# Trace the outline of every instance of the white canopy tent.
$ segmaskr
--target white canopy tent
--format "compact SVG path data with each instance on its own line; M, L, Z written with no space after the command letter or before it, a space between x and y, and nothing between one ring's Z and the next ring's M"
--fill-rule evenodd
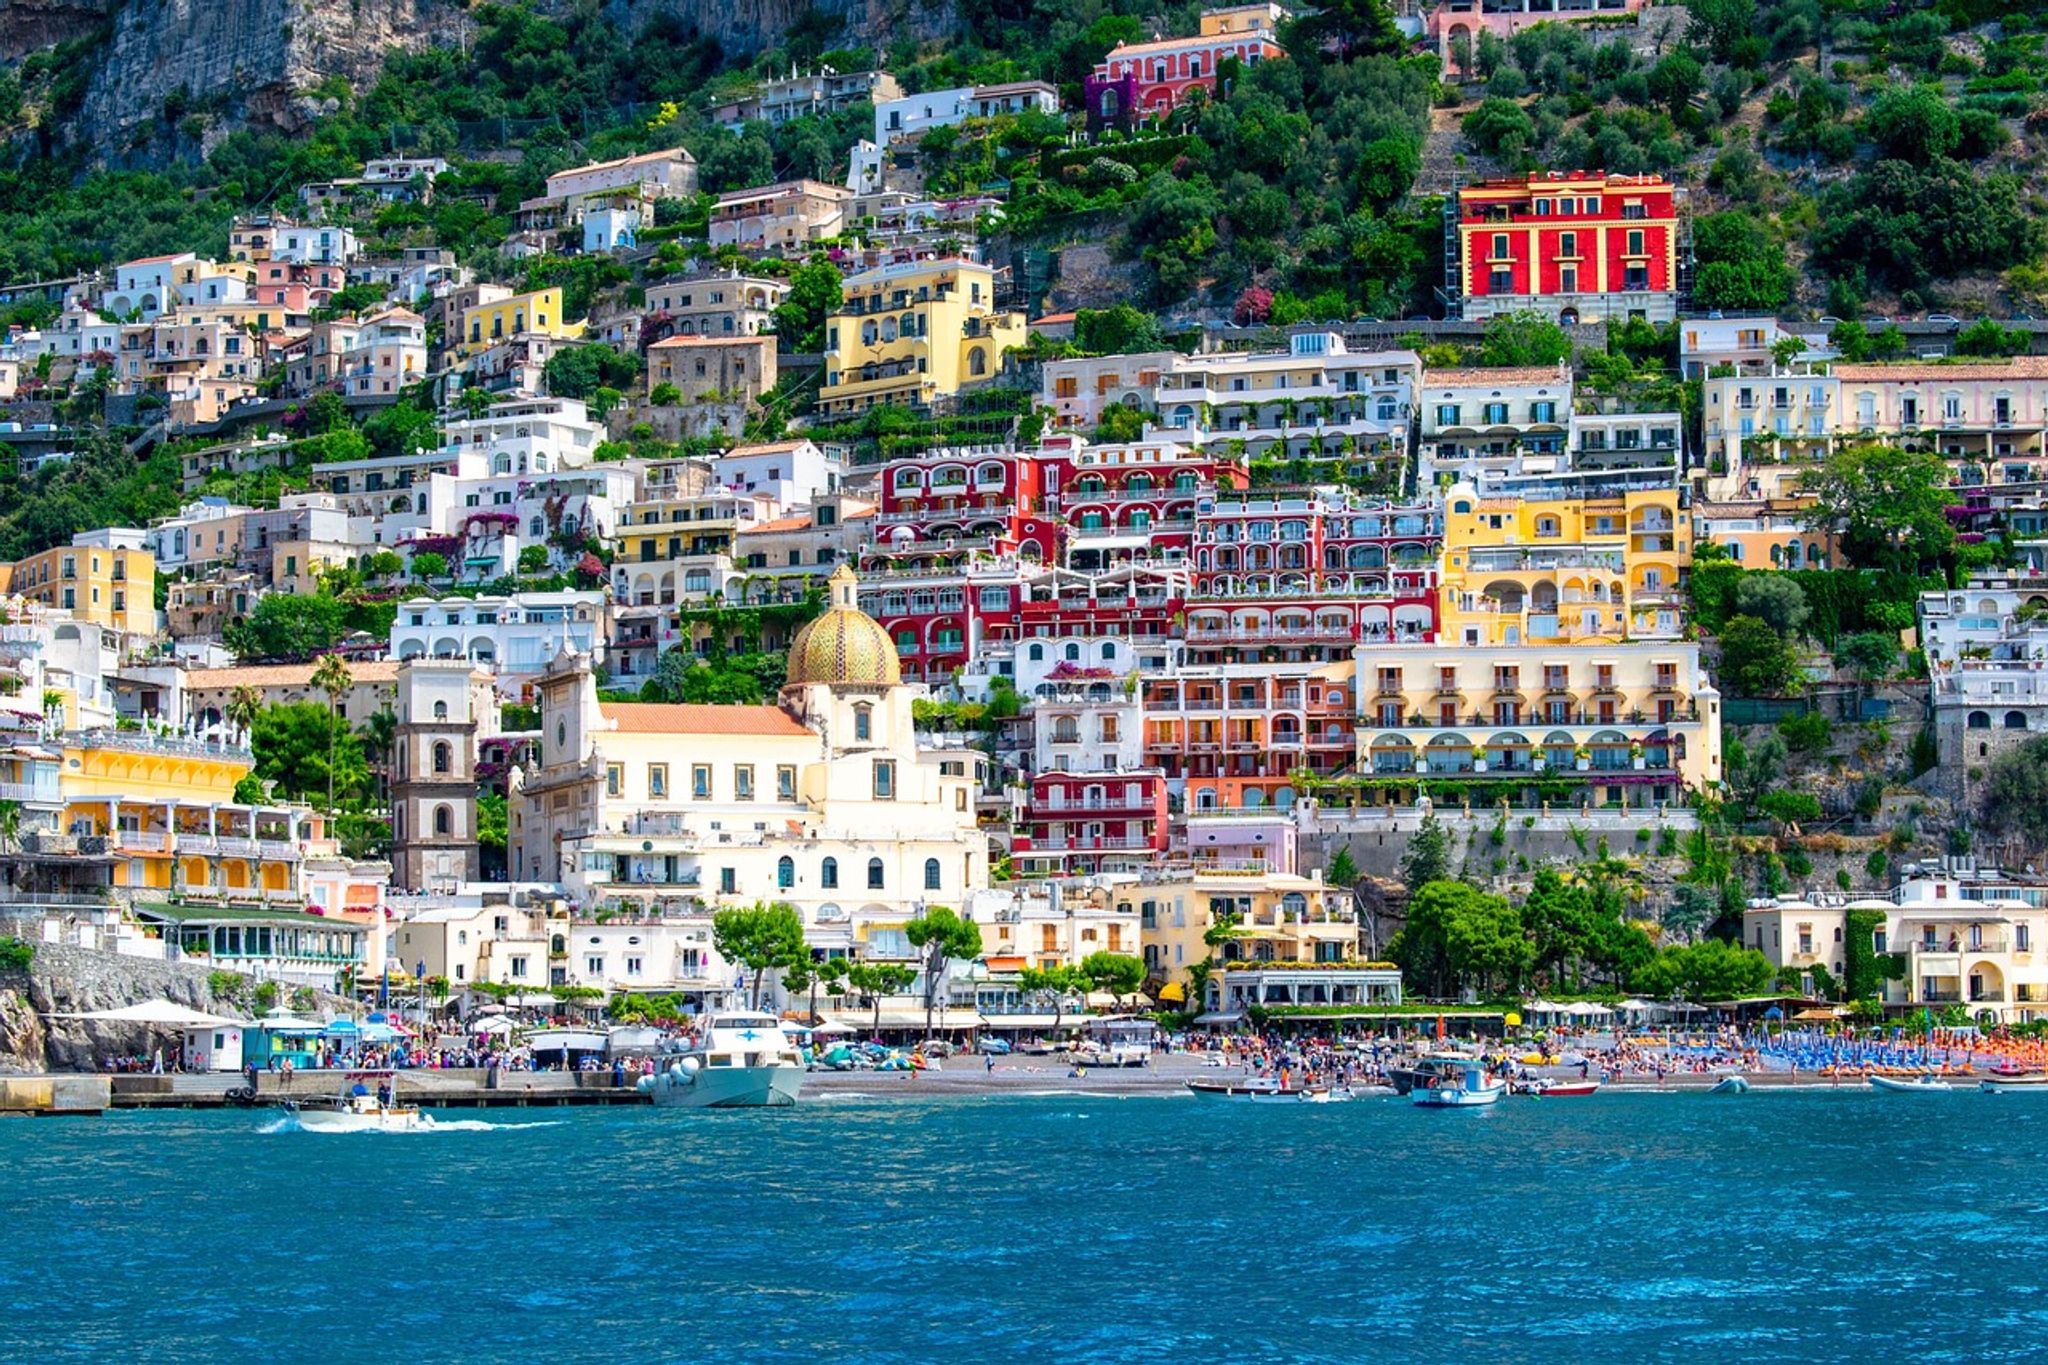
M99 1011L51 1014L53 1018L129 1023L141 1026L153 1026L179 1030L211 1028L225 1026L242 1027L244 1022L198 1011L163 998L137 1004Z

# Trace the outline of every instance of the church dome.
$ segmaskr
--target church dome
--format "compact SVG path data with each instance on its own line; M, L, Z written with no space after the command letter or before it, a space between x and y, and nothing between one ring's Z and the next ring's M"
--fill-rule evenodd
M866 686L891 686L901 684L900 665L895 645L881 626L857 606L857 578L844 563L829 578L830 605L823 615L801 627L788 652L786 685L839 684Z

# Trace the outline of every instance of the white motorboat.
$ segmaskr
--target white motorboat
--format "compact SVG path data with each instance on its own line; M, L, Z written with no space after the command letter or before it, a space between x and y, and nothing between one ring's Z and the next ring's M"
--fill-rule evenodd
M1707 1093L1711 1095L1733 1095L1746 1094L1750 1089L1750 1083L1741 1075L1729 1074L1721 1078Z
M1873 1075L1868 1078L1870 1087L1881 1092L1904 1093L1952 1093L1952 1087L1936 1077L1924 1076L1904 1078Z
M395 1075L387 1072L352 1074L345 1083L348 1088L336 1095L288 1101L283 1105L302 1129L319 1132L402 1132L422 1130L428 1121L417 1106L397 1103ZM366 1082L376 1080L374 1091Z
M796 1105L805 1072L805 1062L774 1016L758 1011L720 1011L701 1022L699 1044L656 1074L642 1078L638 1087L659 1107L716 1108L785 1107Z
M1465 1062L1418 1083L1411 1093L1412 1103L1422 1107L1459 1108L1487 1106L1497 1103L1508 1092L1506 1083L1491 1076L1480 1061Z
M1994 1094L2048 1094L2048 1074L2035 1073L2025 1074L2001 1074L1995 1073L1980 1080L1979 1087L1982 1092Z
M1294 1084L1283 1086L1275 1077L1249 1077L1238 1081L1189 1080L1184 1083L1191 1094L1199 1098L1248 1102L1329 1102L1316 1096L1328 1094L1328 1087Z

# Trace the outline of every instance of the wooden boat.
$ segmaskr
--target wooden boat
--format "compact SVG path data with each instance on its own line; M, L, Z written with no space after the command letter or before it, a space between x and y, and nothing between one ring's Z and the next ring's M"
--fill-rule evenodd
M1198 1098L1250 1102L1290 1101L1295 1102L1329 1102L1333 1097L1329 1087L1295 1084L1282 1087L1277 1080L1252 1078L1236 1081L1189 1080L1184 1083L1189 1091Z
M1487 1106L1497 1103L1507 1092L1506 1083L1492 1077L1478 1060L1458 1063L1453 1073L1436 1077L1433 1084L1417 1087L1411 1094L1411 1101L1419 1107L1444 1108L1467 1108Z
M1950 1093L1953 1089L1946 1082L1930 1076L1904 1078L1879 1075L1873 1075L1868 1078L1872 1089L1882 1092L1905 1093Z
M1439 1078L1455 1073L1456 1069L1475 1059L1463 1054L1445 1053L1420 1058L1410 1066L1389 1066L1386 1073L1397 1094L1407 1095L1417 1088L1433 1086Z
M2010 1094L2025 1093L2048 1094L2048 1074L2009 1074L1989 1076L1979 1081L1979 1087L1982 1092L1996 1094Z
M1729 1095L1746 1094L1750 1089L1750 1083L1741 1075L1729 1075L1724 1077L1706 1093L1713 1095Z
M1531 1097L1544 1098L1570 1098L1591 1096L1602 1088L1602 1082L1587 1080L1572 1081L1566 1080L1538 1079L1524 1084L1521 1092Z

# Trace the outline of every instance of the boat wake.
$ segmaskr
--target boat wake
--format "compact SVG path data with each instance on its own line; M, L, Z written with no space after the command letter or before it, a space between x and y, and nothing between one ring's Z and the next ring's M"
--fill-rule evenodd
M525 1130L561 1126L566 1120L552 1120L511 1123L496 1123L480 1120L439 1120L430 1115L421 1115L419 1127L405 1130L389 1129L367 1129L354 1131L363 1132L403 1134L408 1133L446 1133ZM348 1130L321 1129L309 1128L299 1123L294 1117L287 1115L270 1121L256 1130L259 1134L298 1133L315 1133L334 1135Z

